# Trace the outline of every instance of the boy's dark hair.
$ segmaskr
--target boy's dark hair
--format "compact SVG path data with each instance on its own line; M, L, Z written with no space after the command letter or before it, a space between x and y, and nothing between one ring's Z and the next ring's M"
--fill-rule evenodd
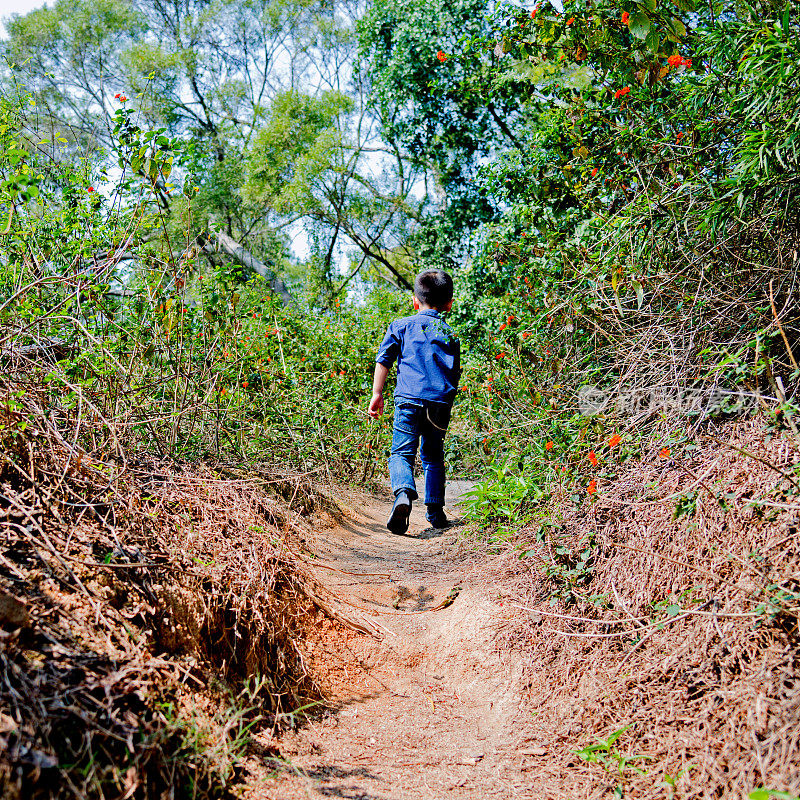
M414 294L419 301L430 307L438 310L444 308L453 298L453 282L451 276L443 270L437 269L423 271L417 275L414 284Z

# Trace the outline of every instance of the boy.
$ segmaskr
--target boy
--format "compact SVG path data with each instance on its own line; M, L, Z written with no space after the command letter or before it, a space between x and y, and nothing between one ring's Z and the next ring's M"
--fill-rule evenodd
M392 488L395 498L387 526L395 535L407 532L412 503L418 496L413 475L413 468L418 444L421 438L420 454L425 474L425 500L428 520L434 528L444 528L449 524L444 509L445 473L443 443L460 377L460 345L452 330L440 316L451 309L453 301L453 281L443 270L425 270L418 275L414 284L414 307L418 314L392 321L376 357L372 398L367 412L375 419L382 414L384 406L383 389L391 366L396 360L398 367L397 384L394 395L395 408L393 437L389 466Z

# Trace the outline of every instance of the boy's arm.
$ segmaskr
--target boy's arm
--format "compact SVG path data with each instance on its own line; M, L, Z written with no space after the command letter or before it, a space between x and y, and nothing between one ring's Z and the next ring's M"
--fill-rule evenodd
M377 418L382 414L384 409L383 390L390 368L400 355L401 343L396 331L397 320L389 325L385 336L380 346L376 359L373 382L373 392L368 411L370 417Z
M368 410L369 417L377 418L383 413L384 407L383 389L389 372L389 367L382 363L376 362L373 380L373 392L371 401Z

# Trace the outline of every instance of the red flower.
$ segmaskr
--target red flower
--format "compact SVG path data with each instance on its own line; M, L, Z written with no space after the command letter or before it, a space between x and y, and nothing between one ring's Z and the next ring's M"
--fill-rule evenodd
M683 132L678 132L676 136L676 142L681 142L679 141L683 138L684 134Z
M496 355L496 357L497 360L503 359L506 355L505 351L500 353Z
M595 177L598 171L598 169L596 166L591 172L591 177Z
M598 459L595 452L591 450L588 455L588 458L590 462L593 466L597 466L598 464Z
M504 323L500 325L499 329L500 331L504 330L507 326L507 325L508 324Z
M597 489L597 484L596 479L592 479L588 485L587 489L587 493L592 494L596 493Z
M436 55L437 59L442 63L444 63L447 59L447 55L441 50L439 50Z
M667 60L668 65L672 67L676 67L680 66L683 62L683 58L680 54L675 54L670 56Z
M538 8L534 8L531 12L530 17L531 19L535 19L535 18Z
M630 91L630 87L623 87L615 92L614 97L615 99L619 99L627 95Z
M95 191L94 187L90 186L89 188L88 186L87 192L92 193Z
M116 93L114 96L115 99L119 99L121 97L121 93Z
M575 20L575 17L573 16L566 22L566 26L568 26L572 25Z
M628 12L623 12L621 19L622 23L626 25L628 25L630 16Z
M670 449L666 447L664 447L659 453L659 457L662 458L668 458L670 455Z
M545 447L546 451L550 451L553 449L554 445L553 441L548 441L545 445Z
M344 376L345 375L345 371L343 370L341 370L339 374L340 376Z
M522 333L522 336L523 340L528 338L531 334L530 332L526 331Z
M615 434L609 439L608 443L609 447L615 447L621 442L622 438L619 434Z
M123 103L127 102L127 97L123 95L122 95L118 98L119 100L119 102Z
M690 68L692 65L692 60L690 59L685 59L684 58L683 63L686 68Z

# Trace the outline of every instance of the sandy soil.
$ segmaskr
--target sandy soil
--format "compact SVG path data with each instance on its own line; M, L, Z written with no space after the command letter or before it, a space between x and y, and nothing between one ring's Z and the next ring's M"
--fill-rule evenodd
M473 571L460 570L455 544L457 528L442 532L427 527L423 506L415 505L408 536L395 536L384 528L390 500L386 497L348 496L343 501L344 518L317 532L312 548L319 562L335 569L315 569L333 604L382 630L381 639L342 632L320 621L318 635L308 654L309 663L332 695L332 707L276 741L261 733L262 752L249 758L250 781L246 797L256 800L330 797L357 800L433 800L437 798L532 798L526 773L545 752L540 743L526 739L520 675L514 660L493 644L502 610ZM449 515L457 518L457 495L466 488L462 483L448 487ZM458 586L462 587L450 606L434 610Z

